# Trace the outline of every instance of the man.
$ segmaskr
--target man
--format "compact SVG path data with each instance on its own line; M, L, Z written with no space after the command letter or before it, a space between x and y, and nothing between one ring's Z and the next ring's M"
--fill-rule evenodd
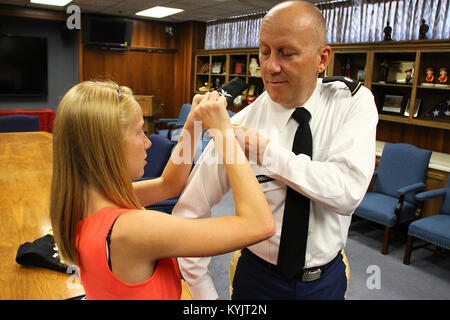
M250 156L255 149L257 162L252 167L271 208L277 228L276 234L271 238L243 250L234 257L238 260L233 282L232 299L343 299L347 288L347 280L342 250L345 245L352 214L364 196L374 170L377 111L371 91L350 80L336 81L318 79L318 75L325 70L330 60L331 48L326 45L326 29L323 17L314 5L301 1L281 2L270 10L264 18L260 29L259 56L262 76L266 91L251 104L233 117L232 122L238 124L236 132L242 146ZM211 215L211 207L218 203L230 188L223 166L212 161L214 144L210 143L193 169L187 186L172 214L199 219ZM208 272L209 258L185 258L179 260L181 270L195 299L216 299L217 293ZM300 124L293 116L301 109L311 116L310 121ZM309 142L297 143L297 128L310 132ZM293 152L293 146L312 143L312 157L307 151ZM287 208L288 198L302 198L301 205ZM295 222L298 217L308 217L305 222ZM295 231L287 233L292 225ZM301 265L288 266L294 262ZM252 134L259 139L251 139ZM289 222L282 222L289 217Z

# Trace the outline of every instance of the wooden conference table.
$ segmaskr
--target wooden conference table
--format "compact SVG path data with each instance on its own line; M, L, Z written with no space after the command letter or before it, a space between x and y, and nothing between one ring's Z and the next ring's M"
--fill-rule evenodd
M49 216L50 190L52 170L52 135L47 132L24 132L22 133L0 133L0 299L34 299L65 299L85 294L82 286L70 279L70 275L44 268L19 266L15 260L17 251L20 245L26 242L31 242L47 234L51 228Z
M50 193L52 169L52 135L47 132L23 132L19 133L0 133L0 299L40 300L67 299L85 294L81 285L67 274L43 268L33 267L24 267L17 264L15 260L19 246L26 242L31 242L47 234L51 228L49 215ZM192 299L184 280L181 300Z

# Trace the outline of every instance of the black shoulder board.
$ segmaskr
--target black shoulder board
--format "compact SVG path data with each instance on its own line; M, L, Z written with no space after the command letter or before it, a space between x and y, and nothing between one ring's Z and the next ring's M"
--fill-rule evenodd
M337 81L341 81L345 83L349 89L351 93L352 96L355 95L361 86L362 85L361 82L342 76L333 76L329 77L324 77L322 81L322 83L327 83Z
M257 175L256 177L259 183L262 183L271 181L276 180L272 178L265 175Z

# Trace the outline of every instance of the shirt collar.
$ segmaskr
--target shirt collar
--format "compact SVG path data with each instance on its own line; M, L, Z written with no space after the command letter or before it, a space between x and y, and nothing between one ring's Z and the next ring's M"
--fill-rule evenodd
M296 108L287 108L271 100L270 96L267 93L267 98L271 104L271 108L269 108L270 112L270 116L274 121L278 129L281 130L285 128L295 109ZM315 90L311 96L303 105L298 107L303 107L307 109L311 113L311 117L313 118L317 109L315 106L317 106L320 98L321 86L321 79L318 79Z

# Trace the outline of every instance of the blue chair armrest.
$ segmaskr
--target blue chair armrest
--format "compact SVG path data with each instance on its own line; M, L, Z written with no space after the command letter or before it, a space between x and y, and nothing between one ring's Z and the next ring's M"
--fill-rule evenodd
M168 126L183 127L185 123L185 122L176 121L172 121L167 123Z
M442 196L446 193L447 189L443 188L439 189L431 190L427 191L418 193L415 195L416 199L421 201L434 198L441 196Z
M178 118L161 118L157 120L154 120L155 123L159 123L172 122L177 122L178 120Z
M419 191L424 189L425 188L425 184L422 182L418 182L420 183L417 183L403 187L397 190L397 192L400 196L404 195L409 192Z

